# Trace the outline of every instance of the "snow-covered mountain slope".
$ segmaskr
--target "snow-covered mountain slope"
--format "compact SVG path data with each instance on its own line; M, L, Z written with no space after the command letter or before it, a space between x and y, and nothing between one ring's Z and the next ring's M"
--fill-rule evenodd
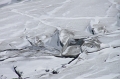
M27 79L120 79L120 40L119 42L120 36L120 0L0 0L0 79L10 79L17 78L17 74L14 71L14 66L17 66L17 71L23 72L22 78ZM96 37L100 42L98 48L90 48L89 44L92 43L86 43L82 48L86 50L78 56L79 57L69 64L68 63L74 58L59 58L52 55L57 55L63 53L69 55L73 55L80 52L78 47L67 48L64 52L59 52L51 46L50 50L42 50L46 48L42 47L41 41L44 43L49 40L54 33L57 27L60 31L60 39L64 45L69 38L80 38L84 37L91 42L97 44L89 39ZM92 29L94 28L95 35L92 34ZM31 46L31 45L32 42L35 45ZM54 40L51 41L54 42Z

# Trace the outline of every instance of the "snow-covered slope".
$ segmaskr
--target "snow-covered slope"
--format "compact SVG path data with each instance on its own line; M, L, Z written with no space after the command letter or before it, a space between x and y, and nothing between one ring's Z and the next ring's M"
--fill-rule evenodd
M120 79L120 51L119 53L120 47L120 40L119 42L120 36L120 0L0 0L0 79L7 79L18 78L13 69L13 66L17 66L17 70L23 72L23 78L32 79ZM80 54L78 58L68 65L67 63L73 59L71 58L62 58L51 56L54 55L58 55L55 49L50 51L39 50L38 47L41 43L40 40L44 43L49 40L51 36L55 32L56 28L60 30L60 37L61 41L65 44L68 38L74 38L91 37L97 37L100 41L100 49L95 49L84 46L82 48L87 50ZM70 54L79 53L79 48L73 47L74 48L67 49L64 53ZM30 40L37 48L31 48L30 42L27 40ZM91 30L93 27L95 31L95 35L92 35ZM53 74L54 69L57 73ZM27 49L21 51L21 50L27 47Z

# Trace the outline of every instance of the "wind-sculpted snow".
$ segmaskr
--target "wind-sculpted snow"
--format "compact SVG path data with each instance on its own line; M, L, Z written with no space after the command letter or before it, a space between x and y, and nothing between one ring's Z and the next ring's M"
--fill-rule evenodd
M16 3L21 2L25 2L30 0L1 0L0 3L0 8L10 5Z
M17 79L18 77L17 73L20 73L23 79L120 79L120 51L119 53L120 47L120 40L119 42L120 36L120 0L0 0L0 79ZM76 39L80 40L81 38L85 38L81 45L78 45L75 40ZM68 44L68 40L73 39L71 47ZM80 46L81 46L82 52L80 50Z

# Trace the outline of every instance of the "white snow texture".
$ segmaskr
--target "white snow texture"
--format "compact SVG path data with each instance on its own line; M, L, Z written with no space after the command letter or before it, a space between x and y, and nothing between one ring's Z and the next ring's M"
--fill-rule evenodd
M13 69L14 66L17 66L17 71L22 72L22 79L120 79L120 0L0 0L0 79L20 79ZM82 46L83 52L80 52L79 46L71 46L67 47L67 42L69 38L76 39L84 38L82 37L87 38L84 45ZM67 58L57 57L62 55L62 54L70 56L80 54L75 60L68 64L73 58ZM61 41L66 49L63 51L60 41ZM56 29L59 30L60 31L56 31Z

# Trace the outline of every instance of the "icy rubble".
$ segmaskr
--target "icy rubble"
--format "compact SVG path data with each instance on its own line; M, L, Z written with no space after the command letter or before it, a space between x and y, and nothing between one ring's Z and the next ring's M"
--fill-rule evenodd
M65 44L69 38L74 38L74 39L86 37L87 38L97 37L101 42L100 47L100 49L92 48L84 46L83 49L88 50L80 54L78 58L69 64L68 63L73 58L60 58L52 56L50 53L55 53L55 51L42 51L44 52L39 51L29 50L30 48L27 49L23 51L8 51L0 52L0 60L5 59L4 61L0 61L0 78L3 79L8 79L17 78L17 76L13 70L12 69L13 66L17 66L19 71L23 72L23 78L34 79L109 79L120 79L120 52L119 54L120 47L119 49L120 43L119 39L120 37L120 17L119 19L120 11L120 0L90 0L92 1L86 0L31 0L25 0L21 2L5 6L7 4L11 2L9 1L17 1L15 0L5 0L3 1L1 0L0 3L0 50L13 49L21 49L27 46L31 46L27 39L26 40L26 36L29 37L30 41L36 41L35 39L37 38L44 42L48 41L55 30L60 28L61 29L60 34L60 40ZM66 51L62 53L64 54L72 54L72 55L80 53L78 47L72 47L74 48L66 49ZM95 35L92 34L91 30L93 27L95 31ZM53 74L52 72L53 70L58 71L58 74ZM55 40L51 40L52 42L57 41ZM46 70L51 70L47 73ZM53 45L51 46L56 47L57 46ZM1 4L5 4L4 6L2 5ZM48 45L50 46L50 42ZM61 49L61 47L59 48L57 49ZM37 48L33 48L31 49L35 49Z

